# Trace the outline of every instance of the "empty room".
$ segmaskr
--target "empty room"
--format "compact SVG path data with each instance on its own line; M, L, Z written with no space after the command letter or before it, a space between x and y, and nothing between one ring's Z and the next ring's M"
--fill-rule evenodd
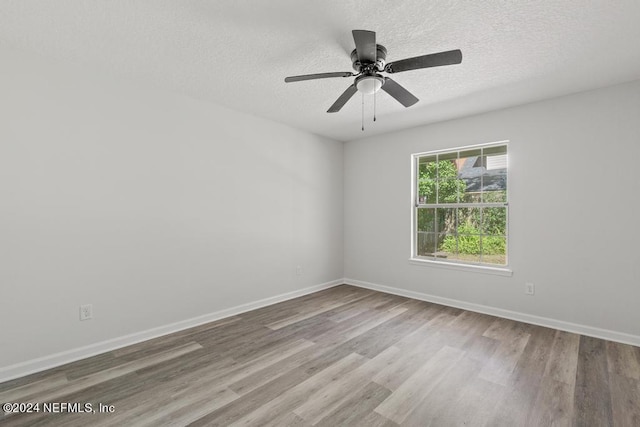
M640 426L640 179L640 2L634 0L554 1L246 1L0 0L0 426Z

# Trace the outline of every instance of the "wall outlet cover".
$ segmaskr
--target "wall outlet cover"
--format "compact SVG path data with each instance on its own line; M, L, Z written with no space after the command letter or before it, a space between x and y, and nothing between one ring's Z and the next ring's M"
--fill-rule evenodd
M92 304L86 304L80 306L80 321L92 319L93 315L93 309Z
M535 286L533 283L529 282L528 282L526 283L525 284L525 294L530 295L534 295L535 293Z

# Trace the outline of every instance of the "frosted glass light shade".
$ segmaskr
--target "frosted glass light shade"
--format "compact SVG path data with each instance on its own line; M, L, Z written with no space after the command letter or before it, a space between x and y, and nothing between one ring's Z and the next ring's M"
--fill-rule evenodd
M358 91L364 94L372 94L380 89L382 85L382 78L371 76L367 76L369 77L364 77L357 81L356 86Z

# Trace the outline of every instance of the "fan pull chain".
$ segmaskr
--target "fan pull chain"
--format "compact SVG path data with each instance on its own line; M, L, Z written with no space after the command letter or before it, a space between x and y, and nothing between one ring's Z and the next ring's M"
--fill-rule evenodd
M364 131L364 92L362 95L362 131Z
M376 92L374 92L373 95L373 120L375 123L376 119Z

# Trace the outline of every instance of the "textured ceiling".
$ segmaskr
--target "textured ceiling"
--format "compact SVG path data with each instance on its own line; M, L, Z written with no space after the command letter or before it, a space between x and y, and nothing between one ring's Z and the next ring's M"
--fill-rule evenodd
M344 141L403 128L438 121L640 78L640 0L443 1L408 0L364 1L340 0L309 1L295 0L171 0L0 0L0 44L71 62L87 63L105 70L267 118L331 138ZM463 64L395 74L394 79L415 94L421 101L407 110L382 91L377 97L377 123L371 123L372 102L366 98L365 131L360 130L362 100L358 93L338 114L326 114L327 109L352 81L348 77L284 84L285 76L320 72L351 71L352 29L376 30L379 44L388 47L387 61L452 49L462 49Z

